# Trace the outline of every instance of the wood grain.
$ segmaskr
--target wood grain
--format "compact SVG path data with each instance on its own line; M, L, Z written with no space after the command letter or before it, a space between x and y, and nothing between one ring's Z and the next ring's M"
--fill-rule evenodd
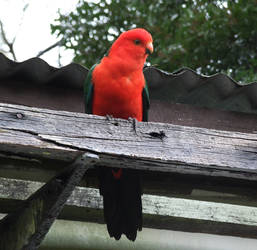
M144 194L142 198L144 218L144 226L149 227L157 228L207 233L211 233L225 235L232 235L246 237L257 238L256 232L257 226L257 208L249 206L231 205L232 204L210 202L194 200ZM73 210L86 215L85 218L80 217L79 220L93 221L103 223L103 202L98 190L94 188L76 187L68 200L64 209L69 208L69 211ZM42 187L44 183L40 182L29 181L4 178L0 178L0 199L8 201L14 200L25 200L33 193ZM65 219L76 220L71 213L65 215Z
M135 168L142 170L146 170L217 176L226 176L238 178L257 180L257 134L225 131L158 123L138 123L135 132L131 122L120 119L114 119L108 120L103 117L63 111L57 111L6 104L0 104L0 152L38 158L45 158L66 161L71 161L82 151L90 151L100 155L100 165Z

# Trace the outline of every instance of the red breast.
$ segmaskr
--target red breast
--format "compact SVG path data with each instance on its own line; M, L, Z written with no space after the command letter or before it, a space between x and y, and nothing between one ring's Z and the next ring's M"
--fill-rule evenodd
M105 66L105 62L103 62L97 66L94 71L92 77L94 85L93 110L93 114L105 116L106 115L111 115L114 117L128 119L129 117L136 118L138 121L142 121L142 91L145 83L144 78L142 71L135 71L129 75L125 75L114 72Z

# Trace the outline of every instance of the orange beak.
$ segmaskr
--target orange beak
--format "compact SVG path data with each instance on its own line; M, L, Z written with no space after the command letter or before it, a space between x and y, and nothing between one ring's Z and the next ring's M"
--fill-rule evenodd
M146 45L146 53L149 54L153 53L154 48L153 47L153 43L152 42L148 42Z

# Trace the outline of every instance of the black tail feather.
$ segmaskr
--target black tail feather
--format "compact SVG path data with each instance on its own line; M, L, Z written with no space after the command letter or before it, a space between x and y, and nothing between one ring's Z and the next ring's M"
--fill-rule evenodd
M141 196L142 192L140 178L139 174L136 170L128 169L122 169L122 174L120 179L115 179L112 173L112 168L103 167L99 167L99 185L100 193L103 197L104 203L104 216L107 227L110 237L114 237L118 241L123 233L128 239L134 241L136 238L138 229L140 232L142 229L142 207Z

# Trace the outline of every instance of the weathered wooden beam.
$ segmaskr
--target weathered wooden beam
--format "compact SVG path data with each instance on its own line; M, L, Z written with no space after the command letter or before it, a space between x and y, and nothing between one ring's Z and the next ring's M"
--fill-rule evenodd
M147 170L193 174L200 174L210 176L225 176L253 180L257 180L257 134L222 131L200 128L187 127L169 124L153 123L138 123L136 131L134 131L132 122L120 119L107 120L103 117L69 112L48 110L8 104L0 104L0 153L19 156L27 156L39 159L52 159L66 161L72 161L82 151L96 152L100 157L99 165L122 167L128 167L143 170Z
M240 205L257 206L257 192L256 194L257 185L257 181L244 180L229 178L210 176L193 175L151 171L140 171L139 173L141 177L143 190L144 193L165 196L170 196L180 198L201 200L205 201L222 202ZM64 162L58 162L48 161L44 162L37 160L23 157L1 156L0 154L0 177L35 181L46 182L64 168ZM97 170L93 168L87 171L87 173L79 185L85 187L89 187L98 188ZM0 204L0 210L5 206ZM0 178L0 186L3 179ZM4 210L1 212L9 212Z
M59 214L67 200L77 184L79 183L85 172L97 159L96 155L87 153L77 158L69 167L53 178L38 190L34 189L29 195L32 195L18 208L12 213L8 214L5 218L0 221L0 250L33 250L37 249L54 221Z
M235 205L229 204L194 200L144 194L142 198L143 204L144 221L144 226L177 230L219 234L224 235L231 235L245 237L257 238L256 229L257 231L257 207ZM65 205L69 207L80 208L80 212L86 214L91 217L96 211L99 217L96 220L103 217L101 211L103 207L102 198L99 194L98 189L80 187L76 187ZM0 199L12 200L24 200L37 190L41 188L43 184L42 182L36 182L4 178L0 178ZM73 218L65 215L66 219L75 219ZM86 216L84 220L89 220Z

